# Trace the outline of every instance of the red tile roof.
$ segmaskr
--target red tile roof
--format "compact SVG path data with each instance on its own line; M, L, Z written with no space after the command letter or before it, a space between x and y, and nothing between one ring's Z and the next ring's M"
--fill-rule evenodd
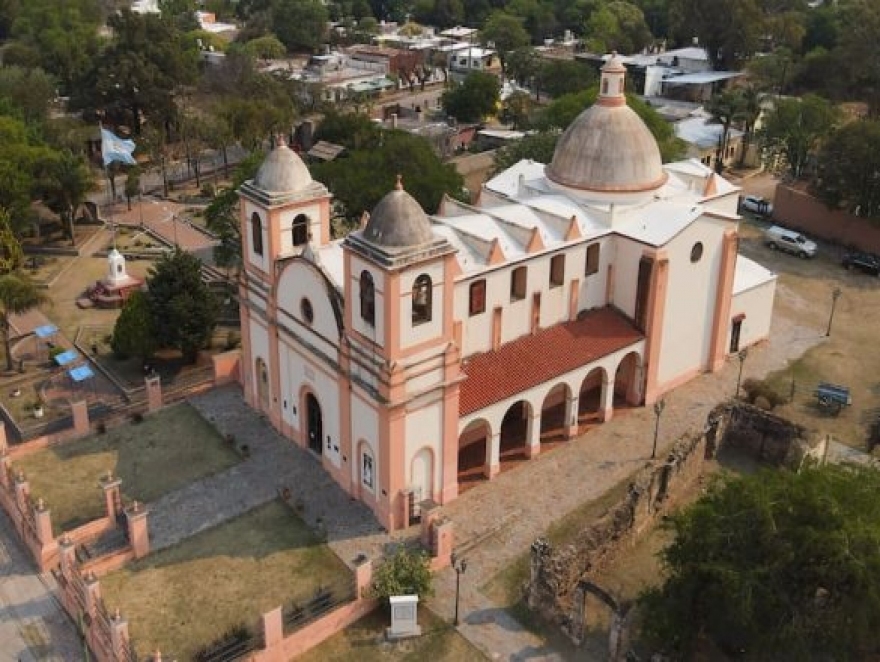
M610 307L590 312L577 321L557 325L507 343L497 350L469 357L461 368L468 378L461 384L459 414L466 415L571 371L641 340L645 336L633 326L631 321Z

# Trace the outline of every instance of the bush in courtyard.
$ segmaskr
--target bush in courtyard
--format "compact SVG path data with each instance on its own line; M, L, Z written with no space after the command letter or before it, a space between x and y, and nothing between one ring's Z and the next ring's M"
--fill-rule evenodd
M370 591L371 597L380 598L386 601L389 597L397 595L418 595L421 601L433 595L432 576L430 568L430 560L426 552L419 550L414 550L401 546L393 556L385 561L375 572Z
M776 407L786 403L786 399L768 384L765 380L748 379L743 382L742 387L746 401L769 411ZM762 399L762 404L758 403L758 398Z
M115 356L122 359L135 355L143 360L149 359L157 348L155 326L148 299L144 292L137 291L132 293L126 302L119 317L116 322L110 344Z

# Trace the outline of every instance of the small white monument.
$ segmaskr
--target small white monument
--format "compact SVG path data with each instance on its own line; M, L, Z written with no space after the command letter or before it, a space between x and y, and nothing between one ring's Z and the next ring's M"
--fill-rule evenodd
M144 280L127 274L125 257L114 246L107 254L107 271L105 277L86 290L87 297L77 301L77 305L83 308L94 306L101 308L121 308L131 292L142 288Z
M417 622L417 607L419 599L417 595L405 595L403 596L391 596L389 600L391 608L391 626L386 629L386 639L393 640L421 635L421 629Z

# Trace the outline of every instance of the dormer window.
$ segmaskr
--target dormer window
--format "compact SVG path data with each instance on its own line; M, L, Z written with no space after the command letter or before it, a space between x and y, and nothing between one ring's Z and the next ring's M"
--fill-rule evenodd
M251 218L252 248L255 255L263 256L263 251L262 222L259 215L254 211Z
M360 276L360 299L361 317L364 322L370 326L375 326L375 288L372 276L368 271L364 270Z
M432 282L430 277L426 274L422 274L416 278L412 290L412 325L416 325L431 321L432 317Z
M292 230L292 238L294 246L300 246L306 244L309 238L309 218L304 214L299 214L293 219Z

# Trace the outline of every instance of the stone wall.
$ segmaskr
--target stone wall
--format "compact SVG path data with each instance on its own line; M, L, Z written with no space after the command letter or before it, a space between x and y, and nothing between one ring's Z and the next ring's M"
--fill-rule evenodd
M676 506L700 477L706 460L715 457L722 447L737 448L767 464L798 468L807 456L822 456L821 447L806 438L804 429L773 414L743 403L728 403L717 407L709 414L704 431L686 436L677 441L667 456L648 463L636 474L624 498L580 532L572 543L556 548L544 539L535 540L531 548L530 579L526 587L527 604L537 615L559 627L578 644L584 637L583 601L585 592L596 593L602 589L584 580L602 563L612 558L622 545L630 545L663 514ZM629 605L618 604L612 595L606 601L618 620L625 617Z

